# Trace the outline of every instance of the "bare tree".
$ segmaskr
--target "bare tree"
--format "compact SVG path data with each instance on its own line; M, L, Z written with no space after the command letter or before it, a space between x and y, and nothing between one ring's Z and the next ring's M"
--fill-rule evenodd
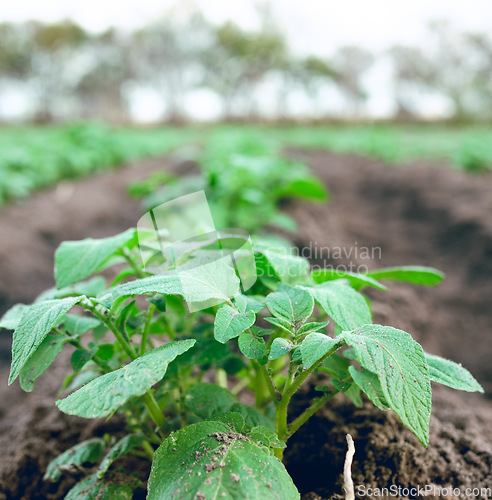
M210 37L208 24L201 13L195 12L190 15L181 16L182 12L176 11L170 13L166 18L147 27L135 34L130 57L133 75L142 82L151 82L156 89L162 92L168 110L167 117L170 121L177 122L182 121L185 117L185 96L193 89L198 87L199 83L203 78L203 68L201 57Z
M393 64L393 79L396 108L395 116L400 119L415 118L418 113L418 101L421 94L432 89L435 71L434 64L419 48L399 45L395 45L388 50Z
M366 71L371 67L374 62L374 56L368 51L362 48L355 46L343 46L337 50L333 58L333 68L337 75L337 82L341 91L345 96L347 103L347 114L353 117L357 117L361 114L362 106L367 98L367 93L363 86L363 77Z
M119 123L128 121L128 115L122 93L124 83L131 78L130 67L127 57L130 40L111 29L102 34L94 37L87 43L86 52L91 63L86 71L77 83L75 90L79 106L79 116L84 119L103 118L109 122Z
M36 96L36 120L41 121L52 121L55 117L57 106L63 98L67 96L74 87L79 77L80 68L79 49L87 40L87 35L81 27L69 21L65 21L56 24L46 25L38 23L29 23L26 27L31 31L33 44L30 56L31 75L30 80Z
M226 119L230 119L238 115L241 111L251 118L258 114L259 110L256 105L255 96L259 86L268 74L281 70L287 58L287 51L284 39L278 32L261 31L254 33L249 33L229 22L217 28L215 42L210 52L206 56L207 78L206 83L222 96L224 109L223 114ZM241 110L239 105L241 101L246 107Z

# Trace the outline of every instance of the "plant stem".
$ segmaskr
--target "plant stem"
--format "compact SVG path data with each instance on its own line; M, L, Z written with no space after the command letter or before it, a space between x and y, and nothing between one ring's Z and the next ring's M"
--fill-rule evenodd
M110 371L105 363L99 358L95 355L90 359L105 373L107 373ZM79 349L85 349L85 347L83 346L78 338L74 338L67 335L70 339L71 344ZM63 334L59 329L54 330L56 331Z
M290 399L300 386L313 371L320 366L322 362L332 354L339 348L341 347L341 344L336 344L321 358L310 367L302 372L287 389L282 396Z
M276 430L277 434L281 440L286 441L295 431L289 433L287 424L288 410L288 406L292 397L297 390L312 372L328 357L340 347L340 344L336 344L321 358L309 368L303 371L289 386L284 389L281 400L276 407ZM275 456L281 460L283 456L283 449L277 448L274 451Z
M264 380L268 390L271 398L276 406L279 400L283 397L276 387L273 381L268 373L266 366L258 363L254 363L257 367Z
M293 376L294 376L295 371L295 365L290 361L288 369L288 373L284 384L283 391L284 393L287 389L290 385L291 385Z
M312 416L333 397L340 391L334 390L325 394L321 397L314 400L310 407L309 407L290 424L287 427L287 439L291 436Z
M227 374L224 369L217 368L216 371L216 381L217 385L225 389L227 389Z
M147 276L144 272L140 267L132 256L130 252L125 248L123 248L121 252L124 257L127 261L137 277L140 278L144 278Z
M241 380L231 389L232 394L233 394L237 396L243 389L247 387L249 383L249 379L245 378Z
M289 401L284 398L279 403L276 407L276 430L277 434L281 440L286 439L287 429L287 410ZM281 461L283 457L283 448L274 448L274 453L276 457Z
M122 334L118 330L111 320L99 311L95 305L89 300L83 302L82 305L86 307L106 325L110 329L125 352L133 360L139 358L132 344L126 340ZM146 406L152 419L159 429L162 431L166 424L166 420L154 397L150 392L146 392L143 397Z
M140 348L140 356L141 356L145 353L148 336L151 324L151 320L155 309L155 305L154 304L150 304L147 315L146 321L142 335L141 343Z
M143 399L151 417L154 422L158 428L158 429L162 431L166 425L166 420L161 410L152 394L148 392L144 394Z
M165 326L165 330L167 333L170 340L174 340L176 336L176 335L167 318L165 315L162 315L159 319L163 324Z
M81 304L86 307L107 326L114 335L121 346L127 355L134 361L138 356L136 352L131 343L126 340L124 336L118 330L111 320L98 310L96 306L89 300L82 302Z
M154 455L154 450L153 448L148 441L143 441L142 446L144 448L145 452L145 456L147 456L152 462Z
M150 454L147 450L147 448L145 451L141 451L136 449L133 449L128 451L128 453L135 456L152 460L153 458L153 453L151 456ZM142 446L143 447L144 447L143 443Z

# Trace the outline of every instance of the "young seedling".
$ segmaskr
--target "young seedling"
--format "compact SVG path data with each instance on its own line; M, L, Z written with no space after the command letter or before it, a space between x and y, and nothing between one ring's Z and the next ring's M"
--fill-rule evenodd
M308 167L304 164L279 155L275 144L256 133L250 134L222 131L213 135L207 140L204 150L201 154L200 171L197 175L192 176L169 178L169 176L155 174L150 178L132 185L129 192L134 196L144 196L143 204L146 210L191 192L205 190L212 210L216 226L225 228L239 227L253 234L268 225L281 228L288 231L294 231L297 227L296 222L290 217L279 209L279 201L288 198L300 198L312 201L325 201L329 195L320 180L310 174Z
M468 371L456 363L426 353L408 333L391 327L372 324L371 308L362 292L366 286L385 288L378 280L401 280L431 286L442 280L440 272L427 268L393 268L363 274L310 271L308 261L259 240L255 246L258 281L245 295L232 268L227 271L231 294L223 297L215 284L220 277L213 265L200 267L187 287L196 302L222 298L223 304L190 314L183 298L183 283L173 275L148 275L139 263L135 229L110 238L62 243L55 254L56 289L48 290L31 305L15 305L0 321L0 327L14 330L10 384L19 377L22 389L31 391L35 382L67 345L72 346L72 373L61 386L68 395L55 402L62 412L86 418L108 418L117 412L126 417L128 434L117 441L110 436L85 440L50 462L44 479L57 482L63 474L85 469L88 475L69 492L67 498L131 498L133 489L142 485L140 478L127 474L112 482L120 457L129 453L153 461L147 485L149 499L262 498L299 499L299 494L282 462L283 452L291 436L336 394L343 393L358 405L362 404L361 391L381 410L393 410L426 447L429 441L429 420L431 408L431 380L464 391L483 391ZM310 380L319 380L319 396L300 414L291 411L293 396ZM115 276L109 287L101 276L90 277L112 269ZM240 395L252 392L255 402L249 406Z

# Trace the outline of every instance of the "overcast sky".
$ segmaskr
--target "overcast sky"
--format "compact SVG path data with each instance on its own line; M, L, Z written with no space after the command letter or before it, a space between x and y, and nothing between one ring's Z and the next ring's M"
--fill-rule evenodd
M425 44L426 36L426 26L430 20L447 19L458 29L473 31L492 31L492 0L290 0L270 0L276 21L289 37L294 48L301 53L309 52L324 53L336 46L344 44L358 44L373 50L381 50L394 43ZM163 15L170 6L192 0L120 0L116 2L106 2L99 0L2 0L0 7L0 21L20 21L31 19L50 21L71 18L90 30L101 31L112 25L127 28L138 27ZM210 20L220 23L230 18L245 27L254 27L257 22L256 6L259 2L255 0L194 0Z

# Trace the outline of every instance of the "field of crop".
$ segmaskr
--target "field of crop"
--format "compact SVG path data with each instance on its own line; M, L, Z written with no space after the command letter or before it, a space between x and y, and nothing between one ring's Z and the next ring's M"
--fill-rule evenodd
M279 138L282 142L308 148L329 150L340 153L352 153L377 157L392 164L396 164L421 160L438 160L448 163L454 167L477 172L492 169L492 128L487 126L449 127L421 124L419 125L372 125L320 127L297 127L274 131L273 136Z
M55 184L60 180L83 176L98 171L114 167L126 162L145 157L160 155L190 144L203 145L209 136L216 137L215 141L225 143L243 136L268 138L269 142L286 147L293 146L311 149L327 150L339 153L350 153L375 157L395 165L419 160L444 162L453 167L475 172L483 172L492 168L492 129L488 127L452 127L425 125L403 126L382 125L283 127L265 126L171 127L146 129L128 128L111 129L105 126L91 124L45 127L5 127L0 129L0 206L11 199L22 198L37 189Z
M369 125L347 126L204 126L145 129L110 129L100 124L0 129L0 367L1 431L0 492L11 498L166 498L297 499L303 496L334 500L353 484L368 487L431 485L478 489L478 498L490 485L492 407L491 281L492 130L484 127ZM345 462L353 443L356 453L350 474L343 474Z
M37 189L55 184L60 180L78 177L113 167L138 158L163 154L187 142L193 132L185 129L140 130L136 129L111 129L102 125L79 124L59 127L5 127L0 129L0 206L11 199L24 197Z

